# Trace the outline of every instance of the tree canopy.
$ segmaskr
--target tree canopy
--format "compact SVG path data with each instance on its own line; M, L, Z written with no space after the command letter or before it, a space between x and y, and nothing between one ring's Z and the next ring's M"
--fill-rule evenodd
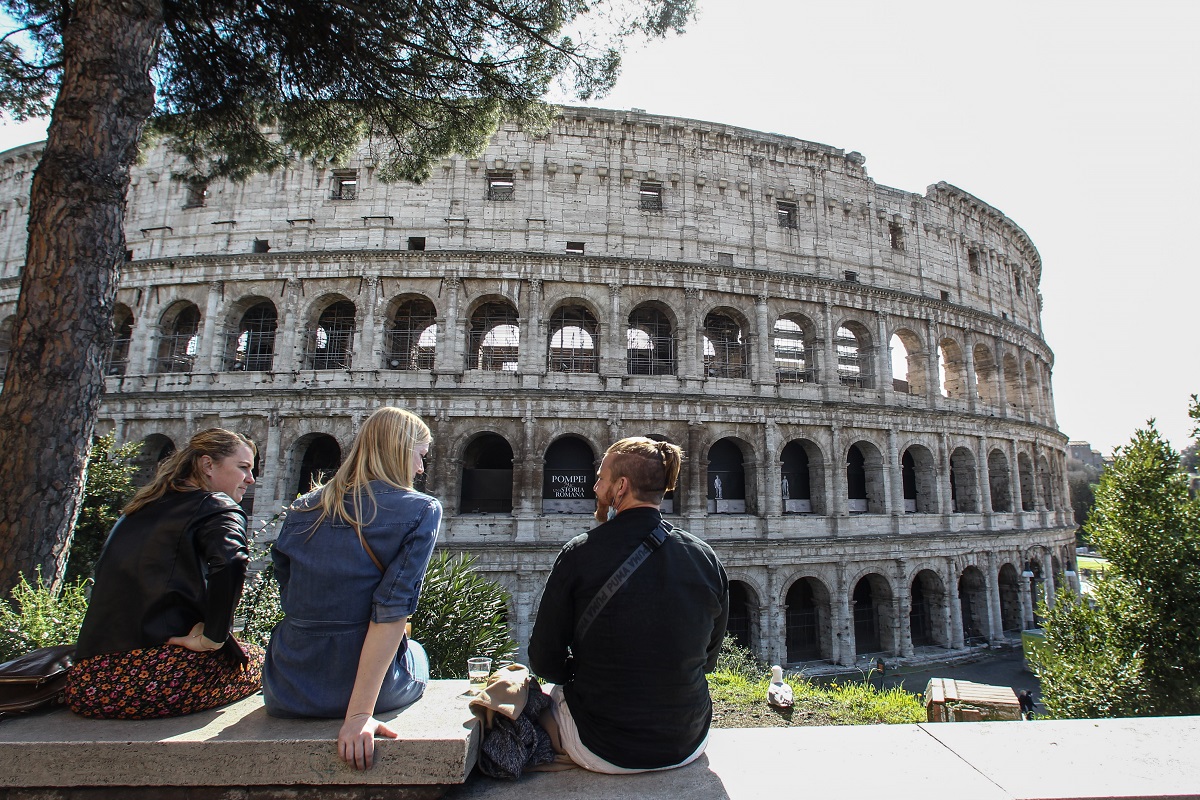
M124 206L131 167L143 135L161 136L188 161L191 178L242 177L301 157L338 159L366 140L383 179L422 180L433 162L453 152L473 153L481 149L504 117L541 125L551 112L539 101L555 81L562 81L582 100L605 92L618 77L620 44L631 36L659 36L682 29L694 10L691 0L229 0L0 0L14 26L0 41L0 109L19 119L51 112L51 124L30 194L28 247L13 328L10 362L0 400L0 490L0 596L38 565L58 583L83 488L83 475L103 386L103 367L121 264L125 259Z
M1084 528L1094 549L1109 560L1102 578L1097 579L1092 595L1081 599L1064 590L1047 616L1045 646L1038 655L1044 702L1053 717L1110 717L1200 713L1200 641L1195 634L1200 628L1200 500L1188 497L1186 476L1178 470L1179 456L1151 425L1136 432L1129 444L1117 450L1113 463L1101 476L1092 512Z

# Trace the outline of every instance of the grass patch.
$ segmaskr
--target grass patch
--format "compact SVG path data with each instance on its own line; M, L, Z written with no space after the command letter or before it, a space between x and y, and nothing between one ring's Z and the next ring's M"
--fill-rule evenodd
M713 727L722 728L763 727L814 725L905 724L925 721L925 709L915 696L899 688L880 689L864 683L849 683L820 687L802 678L784 677L794 692L794 706L786 711L768 705L766 699L769 682L769 674L755 680L742 675L719 670L707 676L714 707Z

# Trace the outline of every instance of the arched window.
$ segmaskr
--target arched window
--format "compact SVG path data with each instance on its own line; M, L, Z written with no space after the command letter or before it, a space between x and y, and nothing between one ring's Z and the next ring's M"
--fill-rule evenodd
M676 352L675 339L670 320L664 312L652 306L642 306L631 313L627 330L627 372L632 375L674 375L676 371Z
M958 344L953 339L945 338L939 344L938 350L941 393L945 398L966 398L966 377L965 362Z
M801 578L793 583L786 595L786 617L785 622L786 654L787 662L792 663L822 658L822 628L828 626L828 614L827 593L819 582L811 578Z
M432 370L434 365L437 330L435 307L424 297L403 299L396 307L384 332L385 336L383 359L383 368L393 370Z
M884 513L883 488L883 460L877 448L869 442L861 441L850 446L847 452L846 463L847 509L850 514L870 513L875 514Z
M744 582L732 579L729 583L729 612L727 628L728 634L733 637L737 644L752 651L754 647L754 628L753 623L758 605L753 589Z
M150 483L156 472L158 465L176 451L176 446L170 438L162 434L153 433L145 437L142 442L142 448L130 463L134 468L131 478L131 482L135 487L140 488Z
M1005 354L1003 361L1003 366L1006 401L1010 409L1023 410L1026 405L1023 397L1018 362L1012 354Z
M199 309L192 303L179 303L172 307L163 318L157 363L159 373L174 373L189 372L193 370L198 352L200 317Z
M1042 507L1050 511L1056 507L1053 486L1049 464L1044 456L1039 456L1037 464L1037 476L1041 490Z
M920 396L926 393L926 372L924 355L922 351L919 338L910 331L902 329L896 332L890 340L892 375L892 385L895 392Z
M515 372L518 368L520 334L518 325L519 319L516 309L506 302L487 302L478 307L471 316L468 343L468 369Z
M967 449L963 447L959 447L952 452L950 460L951 507L954 513L978 513L976 468L974 455Z
M1011 564L1006 563L1000 568L998 576L1002 630L1006 632L1018 632L1022 629L1023 623L1020 598L1020 579L1015 567Z
M725 313L711 312L705 319L703 336L704 370L706 377L737 378L748 378L747 349L743 337L741 328L735 320Z
M542 513L577 513L590 514L596 509L596 503L593 489L596 479L596 457L590 445L579 437L565 436L552 443L546 452L543 475Z
M810 360L808 350L808 337L802 324L795 317L785 316L776 321L773 332L773 343L776 377L778 383L810 383L816 381L815 365Z
M133 315L131 310L123 304L117 304L114 310L113 323L113 338L105 364L105 374L110 376L123 375L127 372L129 350L132 336L133 324Z
M809 454L804 444L798 441L791 441L783 448L780 483L784 513L814 513L813 496Z
M355 330L355 322L356 310L354 304L347 299L331 303L319 316L316 327L307 337L306 352L307 369L319 370L350 369L352 360L352 342Z
M1019 453L1018 458L1018 472L1020 484L1021 510L1026 512L1035 511L1035 493L1032 461L1026 453Z
M708 488L708 512L717 514L726 513L735 514L746 513L746 495L744 461L742 451L734 440L727 438L716 441L709 451Z
M969 566L963 572L959 580L959 592L964 640L968 645L984 643L988 635L988 617L986 581L983 574L977 567Z
M460 507L460 513L500 514L512 512L513 454L511 446L503 437L496 434L489 433L476 437L466 448L463 459Z
M298 443L303 448L296 488L296 494L306 494L333 477L341 464L341 452L339 444L333 437L325 434L314 434Z
M1006 455L1000 449L993 449L988 455L988 468L990 488L990 497L992 510L996 512L1008 512L1012 510L1011 485L1009 465Z
M914 647L947 646L943 621L946 605L946 592L941 578L931 570L926 569L920 571L913 580L911 587L910 630L911 643Z
M906 513L937 513L936 468L932 453L922 445L913 445L905 449L902 457L901 476Z
M887 582L881 575L873 574L864 577L857 583L852 595L853 616L856 654L878 653L886 649L885 637L890 640L891 603L890 592Z
M226 362L226 369L232 371L271 371L273 367L274 350L278 316L274 304L269 301L262 301L250 307L243 315L238 326L237 332L230 335L227 347Z
M837 369L839 383L846 386L861 388L871 388L871 376L869 346L869 340L864 330L856 323L849 323L838 328L835 337L835 349L837 356Z
M989 405L996 405L998 396L997 371L995 359L991 349L983 344L977 344L973 352L977 394L980 400Z
M582 373L594 373L598 371L597 345L598 325L593 315L583 306L560 306L551 316L549 327L548 360L548 371L553 372Z

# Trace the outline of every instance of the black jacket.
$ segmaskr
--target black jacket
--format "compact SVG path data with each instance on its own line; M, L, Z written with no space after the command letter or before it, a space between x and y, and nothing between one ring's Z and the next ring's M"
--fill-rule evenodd
M648 557L613 596L579 642L574 636L576 622L600 588L662 518L657 508L634 508L568 543L559 554L542 597L529 647L529 663L537 675L564 686L565 697L583 744L596 755L620 767L651 768L674 765L693 753L708 732L712 709L705 674L714 668L728 620L728 578L710 546L685 531L674 529L666 542Z
M163 645L169 637L186 635L197 622L204 621L204 634L216 643L228 640L235 608L240 597L249 560L245 511L226 494L199 490L187 492L168 492L164 497L117 521L98 559L94 585L76 649L76 661L93 656Z

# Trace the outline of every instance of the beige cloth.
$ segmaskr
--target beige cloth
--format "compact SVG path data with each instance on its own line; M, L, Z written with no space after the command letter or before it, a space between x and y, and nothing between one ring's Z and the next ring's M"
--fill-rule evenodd
M514 663L494 671L487 687L469 702L469 707L473 715L483 723L485 730L492 729L497 713L513 720L520 716L528 702L530 673L528 667ZM549 708L540 715L539 722L550 736L552 746L557 755L554 762L527 768L526 771L557 771L575 768L575 764L562 748L557 727L554 723L554 719Z

